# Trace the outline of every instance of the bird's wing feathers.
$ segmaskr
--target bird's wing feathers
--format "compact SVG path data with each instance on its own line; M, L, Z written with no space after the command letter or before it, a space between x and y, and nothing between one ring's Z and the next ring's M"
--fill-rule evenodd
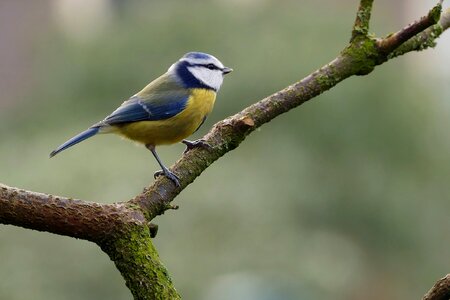
M168 80L168 76L162 76L151 83L143 89L143 90L126 101L110 115L102 121L103 124L110 125L141 121L151 121L167 119L183 111L186 106L189 96L189 91L180 86L175 82Z
M114 124L144 121L151 121L167 119L181 112L185 108L189 95L176 95L176 98L172 95L165 96L166 101L149 102L142 100L139 96L134 96L127 101L104 120L103 123L110 125L116 125Z

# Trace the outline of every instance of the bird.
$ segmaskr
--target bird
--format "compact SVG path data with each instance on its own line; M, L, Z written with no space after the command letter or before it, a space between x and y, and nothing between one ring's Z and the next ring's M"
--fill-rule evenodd
M226 67L215 57L209 54L201 52L188 52L173 64L169 68L165 73L148 84L140 91L125 101L107 117L62 144L50 153L50 158L64 150L98 134L113 133L144 145L152 153L162 170L155 172L154 177L163 175L169 179L178 187L180 186L179 178L163 164L155 149L156 146L174 144L182 141L186 146L185 152L199 146L206 147L210 146L203 140L190 141L185 139L198 130L205 121L213 108L217 94L223 82L224 76L234 70Z

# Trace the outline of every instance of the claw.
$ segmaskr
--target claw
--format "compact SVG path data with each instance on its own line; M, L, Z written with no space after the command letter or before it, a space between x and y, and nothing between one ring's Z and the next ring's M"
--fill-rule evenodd
M161 161L155 150L155 146L151 144L146 144L145 146L150 150L160 166L161 166L162 170L158 171L154 173L154 177L155 179L159 176L163 175L169 179L178 187L180 187L179 178L173 173L167 169Z
M161 170L157 171L154 173L154 179L158 179L156 178L163 175L165 175L163 171Z
M164 170L160 170L154 173L154 177L155 179L158 177L163 175L164 176L169 179L178 187L180 187L179 179L177 175L176 175L172 172L167 169L162 169Z
M201 139L198 140L192 141L187 140L183 140L182 143L186 145L186 149L184 150L183 154L185 154L189 151L195 148L200 147L204 148L205 149L210 149L213 147L210 145L205 141Z

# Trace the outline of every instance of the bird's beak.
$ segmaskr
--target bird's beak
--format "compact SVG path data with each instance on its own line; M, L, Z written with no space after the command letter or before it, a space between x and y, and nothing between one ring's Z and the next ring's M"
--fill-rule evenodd
M228 67L224 67L222 70L222 71L224 75L229 73L233 71L233 69Z

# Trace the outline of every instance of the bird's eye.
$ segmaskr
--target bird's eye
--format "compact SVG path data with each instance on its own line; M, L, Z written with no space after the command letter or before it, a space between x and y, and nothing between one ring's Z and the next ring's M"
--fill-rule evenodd
M213 70L217 68L214 64L207 64L206 67L211 70Z

